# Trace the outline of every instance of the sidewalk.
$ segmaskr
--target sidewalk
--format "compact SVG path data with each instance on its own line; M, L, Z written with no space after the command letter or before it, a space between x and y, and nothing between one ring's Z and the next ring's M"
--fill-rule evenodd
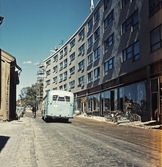
M19 121L15 120L10 122L0 122L0 166L7 167L37 167L39 166L37 160L38 158L36 153L38 145L37 144L36 136L34 130L37 127L32 126L31 118L27 117L21 117Z
M133 121L135 122L124 122L117 125L122 126L129 126L141 128L148 129L161 129L162 131L162 125L159 124L155 121L142 122L138 121ZM118 124L113 122L108 122L105 117L95 116L88 115L84 114L79 114L81 115L75 115L78 117L83 117L89 119L95 119L93 120L104 122L114 124Z

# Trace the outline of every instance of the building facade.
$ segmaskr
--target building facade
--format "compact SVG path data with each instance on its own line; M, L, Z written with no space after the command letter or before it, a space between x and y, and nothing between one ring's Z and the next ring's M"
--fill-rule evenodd
M0 70L1 74L0 77L0 120L6 121L7 120L15 119L16 117L16 85L19 84L19 73L21 70L22 69L18 66L16 62L16 58L11 55L8 53L0 49L0 56L1 60L0 65Z
M152 120L161 120L162 116L162 8L162 1L148 0L100 0L94 9L75 33L70 37L68 41L51 55L44 60L45 71L44 88L44 93L50 90L63 89L74 93L76 102L75 104L75 108L85 112L93 111L93 114L103 116L109 111L118 110L124 110L129 103L132 112L134 112L140 115L143 121Z

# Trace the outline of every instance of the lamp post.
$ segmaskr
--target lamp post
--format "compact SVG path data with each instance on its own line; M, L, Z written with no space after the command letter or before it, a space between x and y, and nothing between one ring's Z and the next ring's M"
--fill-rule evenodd
M4 17L0 16L0 26L2 24Z

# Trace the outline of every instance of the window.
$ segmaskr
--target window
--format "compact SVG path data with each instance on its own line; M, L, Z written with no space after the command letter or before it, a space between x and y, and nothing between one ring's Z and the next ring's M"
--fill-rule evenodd
M105 53L108 52L108 48L114 43L114 34L111 35L105 40L104 45Z
M95 12L94 17L94 21L97 22L99 20L100 16L100 10L99 9Z
M67 88L67 84L64 85L64 89L66 92Z
M84 53L85 48L84 44L80 47L79 47L78 51L78 55L83 55Z
M79 78L78 79L78 84L79 86L84 84L84 76L83 76Z
M133 57L133 61L134 61L138 60L140 56L139 51L139 41L135 43L127 48L123 51L123 61L127 61L129 59Z
M57 101L58 95L53 95L53 101Z
M70 71L70 75L74 74L75 72L75 66L71 68Z
M112 69L113 67L114 69L114 58L111 59L105 63L104 64L104 74L107 75L108 75L108 71Z
M129 0L122 0L122 8L129 2L131 1Z
M79 32L78 37L79 35L79 41L82 39L84 39L85 32L84 28Z
M58 101L65 101L65 98L60 96L59 95Z
M94 52L95 61L96 60L100 58L100 47L98 47Z
M58 60L58 55L54 56L54 62L57 62Z
M122 34L126 33L130 28L132 31L133 31L138 28L139 24L138 11L137 11L127 19L122 25Z
M100 78L100 68L99 67L95 69L94 72L94 79L96 80Z
M67 66L67 60L66 58L63 62L63 65L65 69Z
M56 66L53 68L53 72L58 72L58 66Z
M109 15L108 15L104 21L104 28L106 32L106 28L107 29L109 24L113 21L114 10L113 9Z
M64 72L63 76L64 74L64 82L67 78L67 72L68 71Z
M150 16L152 16L153 15L162 8L162 0L149 0Z
M68 51L67 46L64 48L64 56L66 56Z
M60 78L60 82L62 82L63 78L63 74L60 74L59 77Z
M92 28L93 24L93 20L92 17L88 23L88 30L89 32Z
M51 72L51 70L47 70L49 71L46 71L46 76L49 76Z
M70 96L65 96L66 102L70 102Z
M93 42L93 35L89 38L88 39L88 48L92 46Z
M75 44L75 39L73 39L70 43L70 50Z
M64 58L63 57L63 49L60 53L60 59Z
M54 83L57 83L57 77L54 77L53 80Z
M93 53L91 53L88 57L88 65L89 65L93 63Z
M73 89L75 86L75 81L74 80L69 83L70 89Z
M160 48L161 46L162 48L162 25L160 26L155 29L150 33L151 39L151 50L152 52Z
M49 60L46 62L46 66L49 66L51 64L51 60Z
M70 55L70 62L72 62L75 58L75 53L74 53Z
M104 0L104 9L106 10L107 9L109 0Z
M93 71L92 71L88 73L88 83L89 83L93 82Z
M50 80L47 80L46 82L46 86L50 85Z
M63 86L61 86L60 85L59 90L63 90Z
M94 33L94 39L97 40L100 38L100 28L98 28Z
M78 68L79 70L84 69L84 60L80 61L78 64Z
M60 65L60 70L64 69L63 68L63 62L61 62Z

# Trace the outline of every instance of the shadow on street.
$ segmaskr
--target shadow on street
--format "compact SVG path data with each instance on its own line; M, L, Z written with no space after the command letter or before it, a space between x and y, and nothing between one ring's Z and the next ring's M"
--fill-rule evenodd
M64 119L46 119L48 120L43 120L47 123L68 123L66 124L72 123L72 122L68 120L68 121Z
M4 136L0 136L0 153L5 146L10 137Z

